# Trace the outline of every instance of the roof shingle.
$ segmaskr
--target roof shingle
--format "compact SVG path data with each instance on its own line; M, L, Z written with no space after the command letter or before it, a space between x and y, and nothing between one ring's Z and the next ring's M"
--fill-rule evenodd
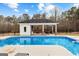
M47 19L30 19L30 20L19 22L22 23L55 23L51 20Z

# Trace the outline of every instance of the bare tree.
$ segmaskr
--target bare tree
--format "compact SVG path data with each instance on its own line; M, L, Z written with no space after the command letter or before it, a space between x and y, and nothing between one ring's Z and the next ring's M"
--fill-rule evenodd
M32 18L33 19L40 19L40 16L42 15L38 14L34 14Z

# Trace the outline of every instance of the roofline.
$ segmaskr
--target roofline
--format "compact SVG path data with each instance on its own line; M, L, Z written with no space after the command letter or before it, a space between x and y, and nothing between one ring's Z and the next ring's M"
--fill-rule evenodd
M34 25L56 25L60 23L20 23L18 24L23 24Z

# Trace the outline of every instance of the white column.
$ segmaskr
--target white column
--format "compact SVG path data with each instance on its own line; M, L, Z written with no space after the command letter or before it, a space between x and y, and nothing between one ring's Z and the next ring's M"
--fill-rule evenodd
M44 25L42 25L42 32L44 35Z
M52 26L52 35L53 33L53 24Z
M57 23L55 26L55 34L57 34Z
M30 25L30 35L32 35L32 25Z

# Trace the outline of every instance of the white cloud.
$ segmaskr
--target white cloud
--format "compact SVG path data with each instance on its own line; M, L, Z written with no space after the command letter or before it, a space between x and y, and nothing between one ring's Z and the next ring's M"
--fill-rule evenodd
M19 12L18 9L18 5L19 7L18 3L6 3L6 5L10 8L15 10L13 11Z
M38 10L43 10L44 6L45 7L44 3L39 3L38 8L40 9Z
M39 3L38 5L38 9L41 10L49 11L55 8L55 5L47 3L48 4L43 3Z
M55 6L56 5L49 4L45 7L45 12L50 15L52 15L53 12L54 14Z
M49 5L44 9L47 11L49 11L54 10L55 6L53 5Z
M16 3L7 3L7 6L11 8L16 9L18 8L18 4Z
M48 17L49 17L55 13L54 10L55 12L55 5L49 4L45 7L45 12L46 12Z
M72 5L75 6L73 7L79 8L79 3L76 3Z
M39 3L38 5L38 9L42 12L46 12L47 13L54 10L55 7L56 6L51 4L47 3L49 4Z
M19 10L18 9L14 9L14 11L19 12Z
M25 12L29 12L29 10L25 9Z
M45 12L47 15L47 17L51 17L50 16L55 14L55 7L57 11L58 14L60 11L60 10L57 6L50 3L45 4L47 3L41 3L39 4L38 5L39 12L40 10L42 14L43 13Z

